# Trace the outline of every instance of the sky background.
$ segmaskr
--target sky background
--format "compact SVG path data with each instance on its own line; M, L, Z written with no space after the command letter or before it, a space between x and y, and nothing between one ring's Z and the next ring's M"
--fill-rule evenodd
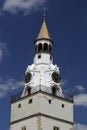
M54 43L53 46L53 52L54 64L57 64L60 69L61 76L62 78L61 82L63 90L73 95L74 95L74 123L75 121L74 130L87 130L87 0L0 0L0 130L9 130L10 114L10 107L11 95L17 92L21 89L23 89L24 74L27 66L33 63L33 59L35 52L34 46L34 42L37 36L40 29L42 23L43 13L43 8L46 7L46 19L48 28L52 39Z

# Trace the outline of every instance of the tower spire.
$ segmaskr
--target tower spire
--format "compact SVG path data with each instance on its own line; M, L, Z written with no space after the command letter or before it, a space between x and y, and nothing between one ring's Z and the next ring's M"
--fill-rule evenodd
M43 21L42 25L37 38L36 39L36 40L45 39L51 40L51 38L46 24L46 17L45 8L44 8Z

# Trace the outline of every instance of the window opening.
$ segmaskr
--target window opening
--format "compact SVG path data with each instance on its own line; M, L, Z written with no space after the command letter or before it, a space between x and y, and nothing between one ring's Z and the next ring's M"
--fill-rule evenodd
M44 43L44 52L48 52L48 44L46 43Z
M52 87L52 94L55 95L56 95L56 88L54 87Z
M54 129L52 130L59 130L59 127L54 127Z
M49 100L49 104L51 104L51 101L53 100Z
M24 128L23 126L21 130L26 130L26 129L25 125Z
M32 102L32 99L29 99L29 104L33 103Z
M38 46L38 53L42 52L42 45L41 42Z
M41 55L38 55L38 59L42 58L41 57Z
M63 103L62 106L63 109L65 107Z
M18 108L22 107L21 106L21 104L18 104Z
M31 93L31 87L28 87L27 90L29 96Z

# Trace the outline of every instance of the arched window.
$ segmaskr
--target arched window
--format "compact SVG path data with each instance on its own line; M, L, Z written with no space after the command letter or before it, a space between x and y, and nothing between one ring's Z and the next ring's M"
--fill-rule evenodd
M44 50L42 51L47 52L48 52L48 44L46 43L44 43Z
M38 53L42 52L42 45L43 44L39 43L38 48Z
M52 52L51 45L49 45L49 46L49 51L50 55L52 53L51 50Z

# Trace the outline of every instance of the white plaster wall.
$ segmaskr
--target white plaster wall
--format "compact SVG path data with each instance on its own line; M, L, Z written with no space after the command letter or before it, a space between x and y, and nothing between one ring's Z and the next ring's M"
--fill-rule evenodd
M22 99L16 102L11 105L11 122L21 119L27 117L31 115L33 115L39 112L39 106L40 108L39 101L37 94L36 96L33 96ZM31 104L28 103L30 98L31 99L33 100ZM18 106L20 103L21 105L21 106L19 109Z
M54 117L62 119L73 122L73 103L62 100L54 97L49 96L42 94L37 95L39 96L40 112L51 116ZM51 100L52 100L50 105L48 102L49 98ZM62 104L64 104L64 108L62 108Z
M21 128L25 126L26 128L26 130L53 130L54 125L55 126L60 128L60 130L70 130L70 128L73 128L73 125L69 124L70 123L61 122L57 120L52 119L41 116L37 116L37 117L30 118L26 120L21 121L13 124L10 126L10 130L21 130Z
M66 120L66 121L70 121L73 122L73 103L62 100L58 98L53 97L46 94L43 94L39 92L39 93L36 94L20 100L12 104L11 109L11 122L15 121L16 120L27 117L31 115L33 115L37 113L41 113L54 117ZM30 104L28 104L29 99L33 99L33 102ZM21 104L21 108L18 108L18 104ZM50 105L49 103L49 99L52 100ZM65 106L63 109L61 105L64 104Z
M70 130L70 128L73 128L73 125L62 122L48 118L45 117L41 117L41 126L42 130L53 130L54 125L55 126L61 128L58 130Z
M50 55L48 54L42 53L40 54L36 54L34 59L34 63L37 65L38 64L49 64L53 62L50 60ZM41 58L39 60L38 55L41 55Z
M37 117L36 117L29 119L18 122L10 126L10 130L22 130L22 126L23 128L25 125L26 129L27 130L38 130L38 128Z
M51 74L53 71L51 68L50 70L48 65L39 65L36 67L37 73L36 71L34 72L33 70L33 73L32 80L29 84L31 84L32 81L32 85L33 86L35 87L40 84L43 85L46 90L46 87L50 87L51 86L50 82L52 82L52 79ZM32 72L32 71L31 70L31 72ZM58 71L58 73L59 73L59 72Z
M47 89L51 89L49 90L52 91L52 86L56 86L58 88L57 92L59 96L60 94L62 96L63 95L62 90L60 86L60 83L55 83L52 78L52 73L55 71L59 73L57 74L61 73L59 71L59 67L58 69L57 65L50 64L46 65L48 64L40 64L38 65L32 64L30 67L29 64L26 70L25 74L29 72L32 74L32 77L30 82L26 83L25 82L25 87L23 92L22 95L23 96L27 95L26 94L26 88L30 86L32 90L33 89L36 89L34 90L39 91L40 89L43 90L43 88L45 92ZM41 88L40 88L39 90L37 86L41 86ZM44 85L44 89L43 87Z

